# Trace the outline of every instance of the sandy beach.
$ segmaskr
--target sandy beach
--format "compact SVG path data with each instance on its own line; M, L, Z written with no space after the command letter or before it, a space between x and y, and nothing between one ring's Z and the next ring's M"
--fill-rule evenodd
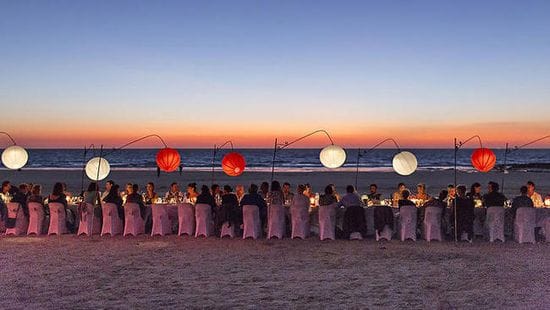
M550 302L548 257L550 253L550 244L522 245L512 242L490 244L482 241L467 244L390 241L384 249L373 240L321 242L313 238L306 240L242 240L200 239L173 236L157 237L79 237L66 235L61 237L0 237L0 276L5 284L0 287L3 305L11 309L36 308L228 308L419 308L442 309L469 308L519 308L544 309Z
M367 192L369 184L376 183L379 187L379 192L388 197L394 192L399 182L404 182L410 190L416 191L416 184L421 182L426 183L428 194L437 195L441 189L454 182L454 174L452 170L425 171L420 170L409 176L401 176L392 172L360 172L358 182L360 192ZM517 195L520 187L530 180L534 181L537 185L537 191L543 195L550 193L550 171L542 172L533 172L513 171L505 175L500 172L481 173L458 171L457 184L464 184L468 187L475 182L480 182L485 193L487 182L494 181L501 183L503 176L505 177L505 194L510 197ZM199 185L204 184L211 185L211 173L203 171L184 171L181 175L177 172L168 174L164 173L157 177L156 172L139 170L132 171L124 170L113 170L108 178L114 180L117 184L137 183L143 188L147 182L153 181L157 186L157 192L162 193L166 192L170 183L179 182L183 190L187 183L195 182ZM39 170L25 169L21 171L0 170L0 179L9 180L16 185L22 182L30 182L43 185L43 193L46 194L50 192L55 182L66 182L70 192L77 193L81 191L82 175L81 171L71 170ZM355 183L355 173L335 170L323 172L275 172L275 179L281 182L289 181L295 189L297 184L311 183L314 192L322 192L325 186L331 183L335 184L339 192L344 193L346 185ZM253 182L257 184L270 180L271 174L267 172L251 172L247 171L239 177L230 177L220 172L215 172L215 182L222 185L227 184L233 185L240 184L247 185ZM90 181L84 177L84 187Z

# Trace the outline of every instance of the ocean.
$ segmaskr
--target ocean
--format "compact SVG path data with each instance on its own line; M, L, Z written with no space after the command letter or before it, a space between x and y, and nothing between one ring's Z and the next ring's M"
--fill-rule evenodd
M99 150L89 151L85 158L83 149L28 149L29 160L24 169L65 169L76 170L81 169L91 157L99 155ZM319 160L320 149L290 149L278 150L276 164L277 171L312 171L324 169ZM106 156L113 170L156 170L155 158L158 149L122 149ZM416 155L418 162L418 169L425 170L439 170L452 169L454 162L454 149L406 149ZM550 162L550 149L524 149L508 154L508 165L521 167L527 165L530 171L541 169L548 169ZM396 149L377 149L360 158L359 166L361 171L390 171L393 157L396 153ZM213 149L180 149L183 169L198 170L211 170ZM234 149L243 155L247 163L246 169L253 171L265 171L270 170L273 153L273 149ZM459 168L464 170L472 169L470 161L472 149L460 149L458 153L457 163ZM357 162L357 149L347 149L347 160L341 170L354 170ZM224 154L231 150L222 149L217 153L214 167L219 168ZM497 157L497 165L502 165L504 161L504 149L494 150ZM110 153L109 149L103 152Z

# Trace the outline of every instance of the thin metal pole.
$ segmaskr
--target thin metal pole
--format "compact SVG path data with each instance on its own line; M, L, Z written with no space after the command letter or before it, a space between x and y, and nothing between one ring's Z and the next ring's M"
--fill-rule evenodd
M455 137L454 142L454 181L455 197L453 201L454 207L454 227L455 243L458 242L458 236L457 217L457 213L456 196L457 190L456 192L457 182L457 155L458 149L459 147L457 143L457 139Z
M101 145L100 150L100 154L99 156L100 160L99 160L97 172L96 177L96 188L97 196L99 196L99 175L101 163L101 161L103 153L103 145ZM95 214L94 210L95 206L92 207L91 224L91 229L90 238L93 238L94 229L93 231L94 225L93 226ZM99 207L102 207L101 203L103 202L99 201Z
M357 150L356 173L355 174L355 189L358 190L358 183L359 165L359 161L361 156L360 151L361 153L361 149L359 147Z
M278 139L276 138L275 137L274 148L272 161L271 178L271 182L272 182L274 178L274 174L275 164L276 156L278 145Z
M509 152L509 145L507 142L506 144L504 156L504 158L503 173L501 182L502 192L504 195L504 190L505 178L507 163L507 156Z
M81 195L83 195L84 189L83 191L84 185L84 179L86 163L85 161L86 161L87 150L86 146L84 146L83 159L83 167L81 177Z
M211 187L214 183L214 166L215 158L217 150L217 148L215 144L213 150L212 162L211 179Z

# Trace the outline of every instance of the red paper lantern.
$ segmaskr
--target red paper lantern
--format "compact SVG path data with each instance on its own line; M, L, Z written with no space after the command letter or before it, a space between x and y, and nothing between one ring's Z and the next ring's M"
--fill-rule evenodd
M157 154L156 159L156 163L160 170L167 172L172 172L176 170L180 165L181 160L179 152L177 150L170 148L165 148L160 150Z
M244 157L240 154L236 152L230 152L223 157L222 162L222 168L225 173L230 176L237 176L241 175L244 171L246 163Z
M492 150L485 148L478 148L472 153L471 160L472 164L474 168L481 172L488 172L495 166L496 162L496 156Z

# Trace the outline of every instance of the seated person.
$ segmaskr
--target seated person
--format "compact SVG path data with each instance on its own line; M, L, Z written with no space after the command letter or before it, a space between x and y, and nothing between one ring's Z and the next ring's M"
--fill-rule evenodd
M473 231L473 227L475 216L474 211L475 205L473 199L466 196L466 186L462 185L457 186L456 209L457 225L456 229L457 231L457 235L460 241L463 232L467 233L469 242L472 242L474 236ZM454 205L451 214L451 223L455 224L454 223Z
M381 194L377 192L377 184L371 184L369 188L370 193L368 194L367 195L367 196L369 200L377 202L381 200Z
M364 237L366 237L367 229L366 225L365 212L362 206L362 203L359 196L355 192L355 187L349 184L346 188L346 193L341 199L338 205L345 207L343 229L344 234L344 238L349 239L351 233L359 232Z
M120 219L124 222L125 217L124 214L124 210L122 206L123 202L122 198L120 197L119 190L119 186L120 185L116 184L110 188L109 192L103 200L104 203L111 203L116 205L117 207L118 214Z
M499 192L499 184L495 182L489 182L488 185L488 193L484 195L483 196L483 203L485 207L492 207L496 206L500 207L504 207L505 201L506 203L506 198L503 194Z
M255 184L251 184L249 188L248 193L243 196L240 202L241 210L244 205L254 205L258 206L261 220L262 224L261 228L265 227L267 215L267 205L265 201L262 196L258 192L258 186Z
M415 206L416 208L416 205L413 201L409 200L410 194L410 193L408 190L404 190L401 195L402 195L402 199L399 199L398 202L398 207L400 208L403 206Z
M512 202L511 211L513 215L514 219L515 219L516 212L518 208L522 208L525 207L529 208L533 208L534 206L533 200L529 197L528 192L528 187L523 185L520 189L520 195L514 198Z

